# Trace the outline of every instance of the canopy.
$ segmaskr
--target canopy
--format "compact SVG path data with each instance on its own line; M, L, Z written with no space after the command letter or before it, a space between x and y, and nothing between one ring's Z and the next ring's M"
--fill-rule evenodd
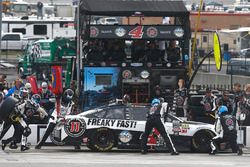
M229 33L235 33L248 32L250 35L250 27L242 27L240 28L231 30L229 29L222 29L218 32Z
M83 14L90 15L111 16L131 16L137 14L139 14L143 16L188 16L189 14L182 0L174 0L176 1L170 0L81 0L80 5L80 12Z

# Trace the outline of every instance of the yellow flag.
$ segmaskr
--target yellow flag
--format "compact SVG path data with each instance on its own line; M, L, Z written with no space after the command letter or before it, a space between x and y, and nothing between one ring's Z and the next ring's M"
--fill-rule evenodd
M214 34L214 56L216 67L217 70L220 71L222 66L222 61L221 50L219 37L216 31Z

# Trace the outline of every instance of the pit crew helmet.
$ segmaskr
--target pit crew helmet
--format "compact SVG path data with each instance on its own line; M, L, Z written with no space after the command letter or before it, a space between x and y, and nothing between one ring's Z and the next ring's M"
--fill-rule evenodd
M42 82L41 86L42 88L42 93L46 93L48 89L48 85L47 82Z
M19 92L19 96L22 97L26 97L28 93L29 92L27 88L23 87L21 87Z
M224 113L228 112L228 108L226 106L222 105L219 109L219 113L217 114L222 115L220 114Z
M68 89L64 91L64 95L66 99L67 100L72 100L74 93L72 89Z
M34 94L33 96L32 94L31 101L32 103L38 105L39 104L41 100L41 96L38 94Z
M31 89L31 84L27 82L25 85L26 90L27 89Z
M151 105L154 106L159 105L160 104L160 100L156 98L152 100Z

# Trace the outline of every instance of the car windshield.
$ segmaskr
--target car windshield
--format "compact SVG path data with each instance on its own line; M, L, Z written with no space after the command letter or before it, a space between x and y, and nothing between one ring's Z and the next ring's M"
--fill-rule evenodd
M167 122L173 122L175 120L182 122L184 122L184 120L182 120L182 119L175 116L170 113L168 113Z
M112 107L106 107L96 109L95 111L85 115L86 117L91 118L97 118L116 119L125 119L141 121L145 121L146 119L146 115L149 108L149 106L135 106L131 107L119 106L114 106ZM181 122L185 122L183 120L177 117L170 113L168 113L167 122L172 122L173 120L177 120Z

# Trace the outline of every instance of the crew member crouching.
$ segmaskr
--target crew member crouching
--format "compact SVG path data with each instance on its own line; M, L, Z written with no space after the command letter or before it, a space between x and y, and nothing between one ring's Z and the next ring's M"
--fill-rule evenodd
M243 152L242 151L239 147L237 143L237 134L238 124L236 119L234 115L233 117L228 111L228 108L225 106L223 105L219 107L218 114L219 116L216 121L215 126L215 131L219 134L211 140L210 146L212 151L209 153L213 155L216 153L216 148L215 143L217 143L221 141L224 141L229 142L230 145L233 153L238 153L238 155L242 155Z

